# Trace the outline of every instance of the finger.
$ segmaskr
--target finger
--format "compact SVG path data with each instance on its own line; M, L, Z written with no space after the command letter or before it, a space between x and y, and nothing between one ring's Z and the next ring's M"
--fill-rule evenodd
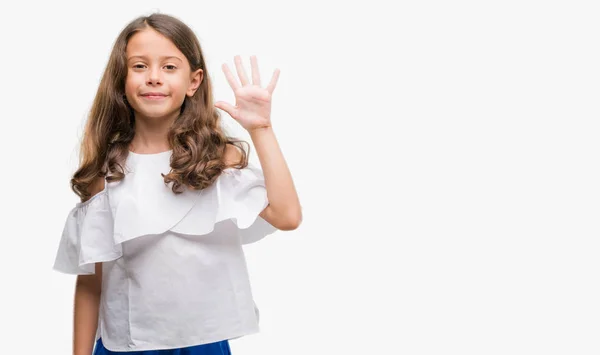
M253 84L258 86L262 86L261 85L260 75L257 62L257 57L254 55L250 57L251 62L252 72Z
M214 106L222 110L227 112L229 115L233 117L234 115L235 107L227 102L219 101L215 103Z
M234 91L239 88L240 88L240 85L234 77L226 63L222 65L222 69L230 86Z
M276 86L278 79L280 71L279 69L276 69L270 82L267 87L268 92L271 94L272 94Z
M234 57L234 59L238 75L240 79L242 86L245 86L249 84L249 82L242 63L241 57L238 55Z

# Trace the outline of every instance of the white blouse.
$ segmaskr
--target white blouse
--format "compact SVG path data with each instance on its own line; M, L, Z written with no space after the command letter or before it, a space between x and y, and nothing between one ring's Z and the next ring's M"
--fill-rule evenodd
M258 310L253 299L242 245L257 241L278 230L258 215L268 204L263 172L252 164L243 169L227 168L213 185L201 191L188 190L176 196L160 175L169 173L172 150L155 154L138 154L130 152L125 163L126 175L122 181L105 184L104 190L71 210L66 221L58 249L53 269L68 274L95 274L95 263L102 262L102 289L96 340L101 337L106 348L113 351L136 351L178 348L237 338L258 332Z

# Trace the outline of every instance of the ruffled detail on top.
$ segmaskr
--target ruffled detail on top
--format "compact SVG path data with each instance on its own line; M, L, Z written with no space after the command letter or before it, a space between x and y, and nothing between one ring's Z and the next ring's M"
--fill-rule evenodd
M113 243L113 221L107 191L106 189L85 202L79 203L69 213L62 234L53 269L68 274L95 274L95 263L119 259L122 255L122 247Z
M229 219L236 224L238 235L242 244L247 244L255 242L278 230L258 215L269 205L262 171L250 164L247 168L241 169L230 168L223 171L223 175L218 178L213 185L203 190L201 196L190 210L171 230L174 232L193 235L201 235L213 232L215 224Z
M181 194L174 194L171 189L171 185L165 185L161 173L169 173L169 155L165 154L145 157L135 154L128 162L128 172L124 180L114 183L106 183L105 189L84 203L80 203L69 213L63 232L55 262L54 269L68 274L94 274L94 262L103 262L118 259L123 255L121 244L138 237L148 235L157 235L170 231L183 234L200 236L213 232L217 223L229 220L235 224L236 228L227 228L228 233L237 233L237 238L241 244L253 243L278 230L258 215L269 204L262 170L252 165L243 169L227 168L215 181L212 185L200 191L187 189Z

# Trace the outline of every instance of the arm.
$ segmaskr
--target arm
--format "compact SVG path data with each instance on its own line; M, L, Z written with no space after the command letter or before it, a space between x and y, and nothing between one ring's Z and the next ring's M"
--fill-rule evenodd
M92 354L97 329L101 291L102 269L102 263L96 263L95 270L96 274L92 275L78 275L76 284L74 302L74 322L73 355L88 355Z
M283 230L293 230L297 228L302 220L302 214L298 196L295 189L290 171L286 163L271 126L270 128L259 129L251 131L250 135L256 149L264 176L269 204L260 214L261 217L278 229ZM235 146L228 145L226 149L226 160L233 163L238 162L241 158L241 154Z
M91 275L77 275L74 299L73 338L73 355L88 355L92 354L97 329L102 280L102 263L95 263L95 274ZM90 187L91 195L95 195L104 189L105 180L98 177Z
M275 227L281 230L294 230L299 226L302 220L302 213L298 195L296 191L290 171L286 163L274 133L272 127L254 129L249 132L254 145L263 171L269 204L261 213L260 216Z
M215 103L215 107L223 109L249 132L257 152L264 175L269 204L260 214L261 217L275 227L281 230L292 230L297 228L302 220L301 206L290 173L271 126L271 100L279 75L278 68L266 88L261 88L260 77L256 56L251 56L252 74L252 85L250 82L243 67L240 55L234 58L240 82L235 79L225 63L222 67L228 81L235 94L236 106L220 101Z

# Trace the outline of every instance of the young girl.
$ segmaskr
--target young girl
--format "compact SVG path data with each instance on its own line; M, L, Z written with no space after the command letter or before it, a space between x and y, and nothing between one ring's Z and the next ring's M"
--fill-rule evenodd
M253 300L242 245L256 241L277 230L293 230L302 222L301 207L291 177L271 126L271 99L279 73L277 69L266 88L262 88L256 58L251 57L252 81L248 79L239 56L234 57L239 83L225 64L222 69L235 95L236 106L221 102L213 103L211 84L200 45L192 30L178 19L162 14L137 18L125 27L116 40L87 121L81 148L80 165L71 180L72 189L81 199L68 215L54 264L54 270L77 275L74 312L74 354L112 354L126 352L133 354L230 354L228 340L258 332L258 311ZM239 141L226 136L220 128L220 115L216 108L224 110L247 130L257 151L260 168L249 163L247 153Z

